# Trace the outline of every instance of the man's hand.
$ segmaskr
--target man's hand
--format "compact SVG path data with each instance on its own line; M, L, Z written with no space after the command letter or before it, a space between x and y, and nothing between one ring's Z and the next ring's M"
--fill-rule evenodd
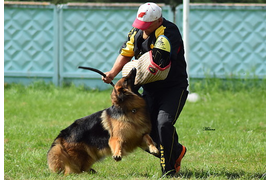
M103 73L107 76L104 78L103 76L102 79L105 83L111 83L112 81L122 69L125 64L130 61L132 57L127 57L123 56L120 54L119 54L115 62L113 67L112 68L109 72Z
M104 74L107 76L105 77L102 76L102 80L106 83L111 83L115 76L110 72L105 72Z

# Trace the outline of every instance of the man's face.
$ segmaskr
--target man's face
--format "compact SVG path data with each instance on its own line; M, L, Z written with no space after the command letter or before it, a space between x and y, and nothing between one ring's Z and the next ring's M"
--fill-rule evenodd
M155 21L145 30L143 31L148 35L149 35L158 28L161 24L161 20L159 19Z

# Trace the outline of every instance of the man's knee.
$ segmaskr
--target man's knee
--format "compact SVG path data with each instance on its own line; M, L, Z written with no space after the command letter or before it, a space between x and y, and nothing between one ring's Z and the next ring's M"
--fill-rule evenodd
M158 117L157 119L158 127L161 127L169 125L171 126L173 121L174 121L174 120L173 116L169 114L170 113L163 111L165 110L160 110L162 111L159 111Z

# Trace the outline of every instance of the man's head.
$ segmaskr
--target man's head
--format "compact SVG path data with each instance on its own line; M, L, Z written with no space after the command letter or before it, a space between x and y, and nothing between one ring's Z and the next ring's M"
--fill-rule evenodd
M137 16L132 26L139 29L144 30L148 29L153 23L157 23L160 18L161 20L162 14L162 10L158 5L154 3L149 2L140 6L137 13Z

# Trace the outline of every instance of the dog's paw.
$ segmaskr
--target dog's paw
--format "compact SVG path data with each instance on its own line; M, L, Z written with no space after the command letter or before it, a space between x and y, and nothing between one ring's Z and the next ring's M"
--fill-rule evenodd
M87 172L91 174L96 174L97 172L93 169L92 168Z
M155 155L159 155L160 154L158 149L154 146L150 146L149 149L150 153Z
M122 157L120 156L114 155L113 158L115 161L121 161Z

